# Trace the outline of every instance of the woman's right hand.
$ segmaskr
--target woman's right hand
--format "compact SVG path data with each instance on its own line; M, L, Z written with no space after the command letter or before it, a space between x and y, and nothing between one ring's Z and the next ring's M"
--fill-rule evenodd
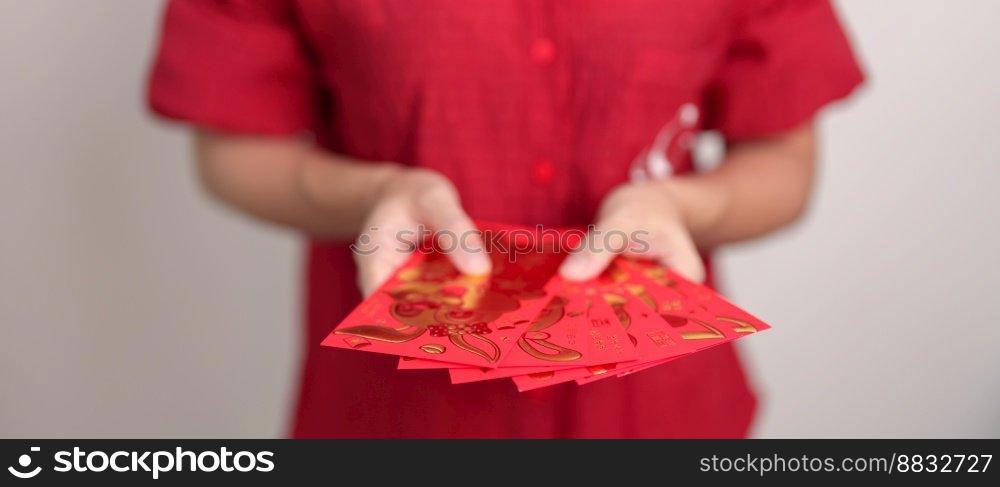
M440 242L444 248L453 249L447 255L458 270L468 275L485 275L491 271L491 263L484 250L481 237L472 221L461 206L456 188L445 176L431 170L416 168L399 168L384 181L373 203L353 249L358 272L358 284L364 296L368 296L405 262L422 237L422 231L434 232L438 238L458 238L460 242Z

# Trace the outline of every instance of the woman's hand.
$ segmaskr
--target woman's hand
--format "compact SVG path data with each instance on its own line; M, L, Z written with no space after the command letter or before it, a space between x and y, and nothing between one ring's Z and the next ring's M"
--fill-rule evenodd
M455 248L447 255L457 269L465 274L476 275L488 274L491 270L491 263L483 248L482 240L472 221L461 206L456 189L447 178L431 170L415 168L399 168L384 181L363 225L361 234L353 247L358 271L358 285L366 297L388 278L395 269L404 263L415 246L420 244L422 230L436 232L438 238L458 238L458 242L440 242L444 248Z
M678 199L681 192L675 191L666 180L622 184L606 196L599 210L596 223L583 244L583 248L568 257L562 265L560 272L563 277L574 280L585 280L598 276L617 254L625 254L655 260L671 268L691 280L701 282L705 276L705 269L682 213L683 207Z

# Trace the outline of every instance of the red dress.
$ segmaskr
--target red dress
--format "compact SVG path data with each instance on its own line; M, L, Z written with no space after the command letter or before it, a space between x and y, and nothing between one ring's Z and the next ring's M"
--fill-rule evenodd
M729 141L787 130L811 118L822 105L848 94L863 78L830 4L823 0L572 0L171 0L167 10L149 94L152 109L164 116L231 132L262 134L312 133L328 149L364 160L391 161L433 168L448 176L458 187L465 208L473 218L517 224L587 225L605 193L628 179L630 165L687 103L699 108L698 129L718 129ZM630 376L580 387L570 384L519 394L508 380L452 386L442 371L396 372L396 358L320 347L319 343L359 300L351 257L344 242L309 242L307 272L305 359L294 436L627 437L737 437L746 435L756 404L733 347L720 347ZM691 157L684 151L668 160L674 173L692 170Z

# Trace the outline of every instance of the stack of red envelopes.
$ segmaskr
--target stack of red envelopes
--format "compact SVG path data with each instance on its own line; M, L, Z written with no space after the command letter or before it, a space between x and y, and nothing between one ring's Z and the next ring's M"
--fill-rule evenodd
M461 276L442 252L418 251L390 279L360 305L323 341L322 345L401 356L399 369L447 369L454 384L511 377L520 392L574 380L579 386L606 378L628 375L770 327L705 287L687 280L664 267L648 261L617 257L600 277L586 282L566 281L557 274L559 264L584 233L578 230L541 230L480 223L493 267L491 276Z

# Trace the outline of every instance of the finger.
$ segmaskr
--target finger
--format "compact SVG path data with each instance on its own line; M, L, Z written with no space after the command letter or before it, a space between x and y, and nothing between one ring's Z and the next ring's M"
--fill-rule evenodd
M559 271L561 276L567 279L575 281L585 281L596 277L606 269L615 256L626 250L628 246L627 233L621 229L623 225L604 223L599 223L587 236L581 244L562 264Z
M399 253L389 250L382 250L372 255L356 257L357 276L359 288L360 288L364 297L368 297L384 283L385 283L395 270L404 264L407 258L407 254Z
M379 287L380 283L372 271L371 266L365 266L359 263L357 267L358 270L357 283L363 298L367 298L373 294L375 290Z
M692 239L686 231L671 231L662 235L656 240L664 247L655 250L656 260L691 281L699 283L703 282L706 274L703 262Z
M439 195L424 201L421 205L420 212L421 220L429 226L438 240L439 248L445 251L451 261L460 272L471 275L486 275L490 273L492 268L491 262L485 251L481 235L470 218L461 207L456 197Z
M374 263L371 256L367 256L362 258L355 258L357 273L356 279L363 298L369 297L380 284L375 276L373 269Z
M367 297L383 284L396 269L405 263L412 251L412 247L406 246L402 240L394 242L389 235L395 234L398 238L402 239L400 230L393 232L373 226L365 233L359 236L353 248L357 272L357 281L363 295Z

